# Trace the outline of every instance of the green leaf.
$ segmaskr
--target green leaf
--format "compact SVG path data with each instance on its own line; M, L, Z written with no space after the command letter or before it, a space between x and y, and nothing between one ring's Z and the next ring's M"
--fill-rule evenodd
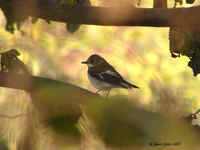
M68 23L67 25L66 23L66 28L68 32L73 33L79 29L80 28L80 24L72 24Z
M34 24L39 20L39 18L33 17L32 16L31 22Z

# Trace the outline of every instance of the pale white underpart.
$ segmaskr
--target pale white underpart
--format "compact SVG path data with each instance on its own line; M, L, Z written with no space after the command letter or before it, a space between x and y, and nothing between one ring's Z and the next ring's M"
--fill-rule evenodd
M88 73L88 78L90 82L92 85L93 86L97 89L102 90L111 90L109 89L116 87L108 83L101 81L98 80L93 77L91 77Z

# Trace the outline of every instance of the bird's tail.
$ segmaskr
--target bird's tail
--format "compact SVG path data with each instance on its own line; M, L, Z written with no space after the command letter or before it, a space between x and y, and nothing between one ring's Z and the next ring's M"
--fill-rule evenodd
M125 81L121 82L121 84L124 88L128 89L135 88L139 88L139 87L128 82L124 80Z

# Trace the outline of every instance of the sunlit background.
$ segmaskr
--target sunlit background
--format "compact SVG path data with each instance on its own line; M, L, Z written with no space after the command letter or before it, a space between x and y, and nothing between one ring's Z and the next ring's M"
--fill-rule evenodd
M188 112L199 107L199 98L200 82L199 77L194 77L191 69L187 67L188 59L184 56L175 59L171 58L169 50L168 28L133 27L101 27L103 26L82 25L80 29L73 34L71 34L66 31L65 24L56 22L47 23L43 20L41 20L35 24L32 24L31 21L26 21L22 26L21 31L16 31L13 35L4 29L6 21L3 15L1 15L0 42L1 51L5 51L14 48L18 49L22 54L20 57L29 67L33 75L47 77L68 82L90 90L95 92L96 91L89 83L87 76L87 67L81 64L81 61L86 60L91 54L98 54L103 57L120 72L122 76L129 81L137 85L142 89L138 90L130 90L116 89L112 90L111 95L121 94L128 96L138 96L143 104L150 104L157 100L155 95L159 93L160 87L172 89L172 92L180 96L183 102L187 106ZM143 1L141 6L151 7L153 3L148 3L148 1Z
M127 90L123 89L113 89L110 94L111 97L120 94L130 99L134 97L142 104L153 109L157 109L156 105L161 105L164 103L162 97L166 100L173 101L176 105L177 109L186 112L193 112L200 107L200 77L194 77L191 69L187 65L189 59L183 56L179 58L173 59L170 53L168 36L169 32L168 28L134 27L108 27L88 25L82 25L80 29L73 34L67 32L64 23L54 22L50 24L43 20L39 20L36 24L32 24L30 20L25 22L21 27L21 31L15 31L14 35L5 30L6 21L1 11L0 20L0 52L15 48L21 52L20 59L26 64L33 75L45 77L71 83L94 92L97 91L90 84L87 77L87 67L80 62L86 60L91 54L98 54L105 58L108 62L116 68L116 69L124 78L140 87L140 89ZM142 0L141 7L152 7L152 2L147 0ZM3 93L6 94L3 87L0 89L1 97L4 97ZM98 2L91 2L95 5L98 5ZM162 110L165 111L171 106L167 106L166 110ZM168 4L172 6L174 4L170 3Z

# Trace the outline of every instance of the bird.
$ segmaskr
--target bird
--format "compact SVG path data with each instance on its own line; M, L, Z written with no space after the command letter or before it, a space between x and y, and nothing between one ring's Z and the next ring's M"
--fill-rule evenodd
M101 91L105 91L107 92L106 96L107 98L109 94L111 89L116 88L124 88L126 89L139 88L139 87L123 79L123 77L115 70L113 66L112 66L102 57L96 54L92 54L87 60L82 62L82 64L86 64L88 67L88 78L91 84L97 89L97 93Z

